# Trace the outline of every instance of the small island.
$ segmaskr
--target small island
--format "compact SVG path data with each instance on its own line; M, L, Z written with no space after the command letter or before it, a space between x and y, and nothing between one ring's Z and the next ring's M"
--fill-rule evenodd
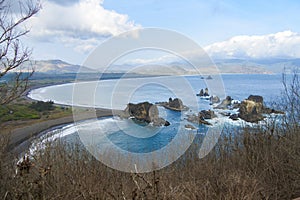
M171 98L170 97L168 102L159 102L155 104L161 106L162 106L166 108L167 109L169 109L175 111L186 111L190 108L188 106L184 105L181 99L177 98L173 99Z
M123 118L132 118L136 122L139 124L140 123L138 122L150 124L148 123L153 123L154 126L169 126L170 124L169 122L159 116L159 111L156 105L153 104L148 102L143 102L141 103L136 103L138 104L130 103L128 104L124 111L120 113L120 117Z

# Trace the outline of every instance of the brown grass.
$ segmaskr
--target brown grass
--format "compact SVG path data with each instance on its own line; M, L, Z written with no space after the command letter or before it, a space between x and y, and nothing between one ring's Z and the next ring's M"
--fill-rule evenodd
M218 144L208 156L201 160L191 156L184 160L180 159L169 167L151 173L141 174L120 172L107 167L96 160L78 146L72 147L62 144L51 144L43 151L38 153L33 160L34 166L30 168L29 173L24 171L22 175L14 175L15 162L1 162L1 183L0 197L8 199L292 199L300 196L300 143L299 129L286 133L271 133L260 128L246 129L233 135L223 135ZM1 161L5 160L3 153Z

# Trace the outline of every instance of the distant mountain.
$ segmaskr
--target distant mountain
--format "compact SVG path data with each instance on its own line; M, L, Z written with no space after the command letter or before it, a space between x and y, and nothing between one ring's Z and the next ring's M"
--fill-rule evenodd
M77 73L81 67L81 71L84 72L91 73L95 71L91 69L86 67L83 67L79 65L70 64L61 60L42 60L40 61L33 61L29 63L26 63L27 66L31 65L35 70L35 72L50 73L56 74L69 73Z
M229 70L229 73L236 73L234 72L235 70L237 74L239 70L244 70L243 74L244 73L281 73L285 70L288 72L296 68L300 68L300 58L284 58L286 59L278 58L270 58L266 59L223 59L215 60L215 64L219 67L222 72L225 73Z
M300 68L300 58L294 59L287 59L272 58L268 59L253 59L249 60L243 59L219 59L213 60L218 69L218 72L213 68L209 66L205 67L201 67L200 72L203 74L228 73L258 74L282 73L284 69L291 70L295 68ZM148 75L190 75L198 73L193 66L185 62L172 62L170 63L163 63L160 65L156 65L150 64L142 66L132 64L116 65L111 66L106 72L109 73L132 73ZM49 73L54 74L73 73L77 73L81 67L81 72L90 73L94 73L97 71L87 67L78 65L70 64L61 60L43 60L41 61L32 61L31 64L35 69L36 72ZM25 65L29 66L29 62Z

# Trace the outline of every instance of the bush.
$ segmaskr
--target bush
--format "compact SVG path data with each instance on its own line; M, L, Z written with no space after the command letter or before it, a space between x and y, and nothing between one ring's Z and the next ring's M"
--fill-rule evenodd
M30 107L31 108L39 112L48 111L54 110L54 104L53 106L54 102L53 101L49 101L45 102L41 101L36 101L38 102L33 102Z
M0 122L5 122L15 120L20 120L35 119L39 119L40 117L39 113L37 111L30 108L26 105L22 104L10 104L6 106L2 105L0 107Z

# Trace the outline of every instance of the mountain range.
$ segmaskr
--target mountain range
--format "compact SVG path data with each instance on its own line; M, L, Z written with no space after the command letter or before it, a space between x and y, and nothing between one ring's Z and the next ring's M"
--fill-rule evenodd
M215 64L219 70L220 73L231 73L254 74L264 74L281 73L285 70L287 72L291 72L295 68L300 68L300 58L296 58L290 59L271 58L269 59L253 59L249 60L243 59L222 59L214 60ZM113 73L125 73L135 68L134 73L140 74L153 75L187 75L196 74L197 72L194 68L190 66L188 67L186 63L178 62L173 62L169 63L165 63L161 65L144 65L143 67L139 68L133 64L115 65L106 72ZM40 61L31 61L30 64L35 70L35 72L56 74L71 73L76 73L80 70L81 72L88 73L94 73L98 71L91 69L87 67L68 63L61 60L42 60ZM217 72L210 67L201 68L201 74L213 74ZM29 63L25 64L28 68Z

